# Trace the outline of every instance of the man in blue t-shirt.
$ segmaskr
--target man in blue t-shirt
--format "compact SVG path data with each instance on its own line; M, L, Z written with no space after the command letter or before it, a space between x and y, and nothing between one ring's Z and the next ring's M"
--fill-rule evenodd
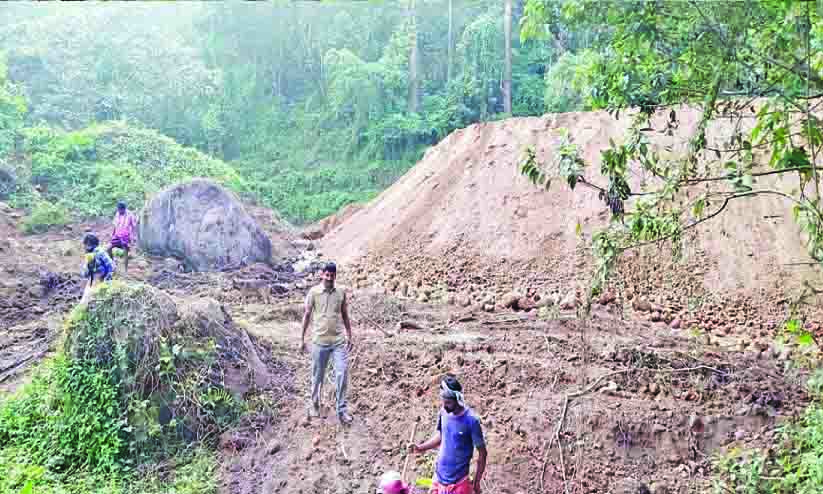
M461 384L452 376L447 376L441 381L440 390L442 408L439 413L435 436L424 443L417 445L411 445L412 452L420 453L440 446L431 493L436 494L480 494L482 478L486 467L487 452L481 426L479 420L472 410L465 405ZM469 478L470 463L475 447L478 451L477 467L473 481Z

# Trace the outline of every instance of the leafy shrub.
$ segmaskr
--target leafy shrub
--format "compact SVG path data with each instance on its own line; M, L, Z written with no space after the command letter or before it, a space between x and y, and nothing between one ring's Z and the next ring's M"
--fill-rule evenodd
M137 475L131 471L124 470L117 473L94 472L86 470L76 470L64 473L55 473L42 466L32 463L24 449L13 447L0 450L0 471L5 474L0 476L0 492L14 494L217 494L217 464L214 453L202 447L176 456L165 463L162 469L150 469L149 473Z
M556 113L585 110L590 108L589 97L592 90L592 72L597 62L602 59L602 55L590 50L585 50L579 53L565 52L545 74L545 103L546 111Z
M113 122L103 125L96 125L80 131L60 134L43 127L28 129L24 132L24 149L31 155L31 181L41 187L46 198L53 200L59 198L73 210L85 216L109 215L118 199L123 199L132 204L141 205L148 195L172 183L195 177L211 178L245 197L249 192L248 185L230 165L195 150L180 145L173 140L154 131L130 126L122 122Z
M53 203L46 201L40 201L35 205L30 214L24 221L22 226L24 233L31 234L44 232L55 226L64 226L69 222L70 216L68 211L64 206L59 203Z
M807 383L807 388L810 394L814 397L819 400L823 400L823 369L816 369L810 378Z
M174 461L172 473L165 475L154 474L138 481L125 491L129 494L152 494L156 493L169 494L217 494L217 463L212 453L203 449L199 449L190 454L186 454Z
M0 443L12 444L27 451L30 459L37 464L46 465L53 471L61 472L72 466L77 466L95 471L116 471L124 444L123 431L124 424L116 406L117 390L110 367L93 361L76 361L58 357L51 364L47 372L39 374L16 398L6 402L0 410Z
M735 492L745 494L772 494L813 493L820 492L823 487L823 408L819 402L814 402L807 409L797 422L782 426L779 437L775 440L776 450L772 455L766 452L736 449L717 461L718 477L715 481L716 492ZM820 377L819 373L808 385L813 392L820 392Z
M351 203L368 201L410 168L414 162L414 158L403 161L346 161L342 164L331 164L308 168L297 165L289 166L280 162L268 164L252 161L236 162L239 173L244 176L251 189L253 195L262 203L276 210L289 220L296 223L312 222L336 212L341 208Z

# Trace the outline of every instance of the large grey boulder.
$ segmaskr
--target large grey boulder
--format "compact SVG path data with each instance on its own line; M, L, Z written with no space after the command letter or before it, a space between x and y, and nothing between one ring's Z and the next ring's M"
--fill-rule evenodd
M149 254L179 259L192 269L198 271L213 271L244 262L271 262L272 248L270 239L248 213L235 195L214 182L206 179L195 179L171 186L154 196L146 205L140 215L139 230L139 246Z

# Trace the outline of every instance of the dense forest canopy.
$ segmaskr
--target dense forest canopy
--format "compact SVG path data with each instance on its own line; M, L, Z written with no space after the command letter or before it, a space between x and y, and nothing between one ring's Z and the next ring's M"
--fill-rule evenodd
M394 181L420 157L424 148L437 142L453 130L475 122L515 115L538 115L550 110L576 109L573 103L561 108L545 90L559 83L544 81L547 68L562 57L554 43L542 40L520 41L519 28L525 3L484 0L418 0L397 2L294 2L99 4L91 5L5 4L0 11L0 38L7 82L27 102L26 127L48 127L57 132L74 132L110 121L123 120L134 126L144 126L231 164L250 184L252 196L298 222L315 220L350 202L368 199ZM567 74L552 72L559 81Z
M118 160L127 164L119 179L110 172L118 167L76 147L90 147L88 135L108 135L99 126L127 126L155 131L174 140L158 144L191 147L231 168L231 181L245 197L276 209L297 224L318 219L349 203L371 199L406 171L424 151L454 130L480 121L587 109L655 106L702 100L715 77L723 81L718 97L774 95L777 87L796 96L805 89L802 76L791 79L773 64L762 63L764 50L785 62L776 45L802 40L790 27L802 2L725 2L708 10L700 2L545 0L404 0L360 2L245 2L93 4L5 3L0 10L0 145L2 176L13 176L17 187L4 200L45 213L95 214L107 209L116 194L138 199L165 185L139 162L146 149L121 149ZM89 204L76 204L55 192L106 179L106 190L81 194ZM814 68L820 64L821 27L815 22L809 36ZM214 166L201 168L198 159L188 168L192 174L211 174ZM72 169L70 177L57 169ZM812 10L816 20L819 1Z

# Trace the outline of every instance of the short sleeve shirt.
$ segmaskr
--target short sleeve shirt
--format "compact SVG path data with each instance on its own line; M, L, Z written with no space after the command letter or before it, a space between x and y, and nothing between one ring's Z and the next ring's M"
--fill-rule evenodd
M98 247L92 252L87 254L84 269L84 278L91 278L92 272L97 278L108 281L112 279L115 268L113 260L111 258L102 248Z
M136 218L130 211L126 211L126 213L122 215L118 213L115 216L113 222L114 227L113 238L129 241L134 235L136 230L137 222Z
M455 484L469 475L471 461L474 449L486 446L480 422L471 409L466 408L461 415L453 415L441 408L438 419L437 428L441 435L441 444L436 467L436 474L439 482L444 485Z
M342 321L342 306L346 299L346 290L342 287L338 286L330 291L326 291L322 283L310 289L306 298L306 305L312 309L312 344L326 346L339 344L344 342L344 338L340 328Z

